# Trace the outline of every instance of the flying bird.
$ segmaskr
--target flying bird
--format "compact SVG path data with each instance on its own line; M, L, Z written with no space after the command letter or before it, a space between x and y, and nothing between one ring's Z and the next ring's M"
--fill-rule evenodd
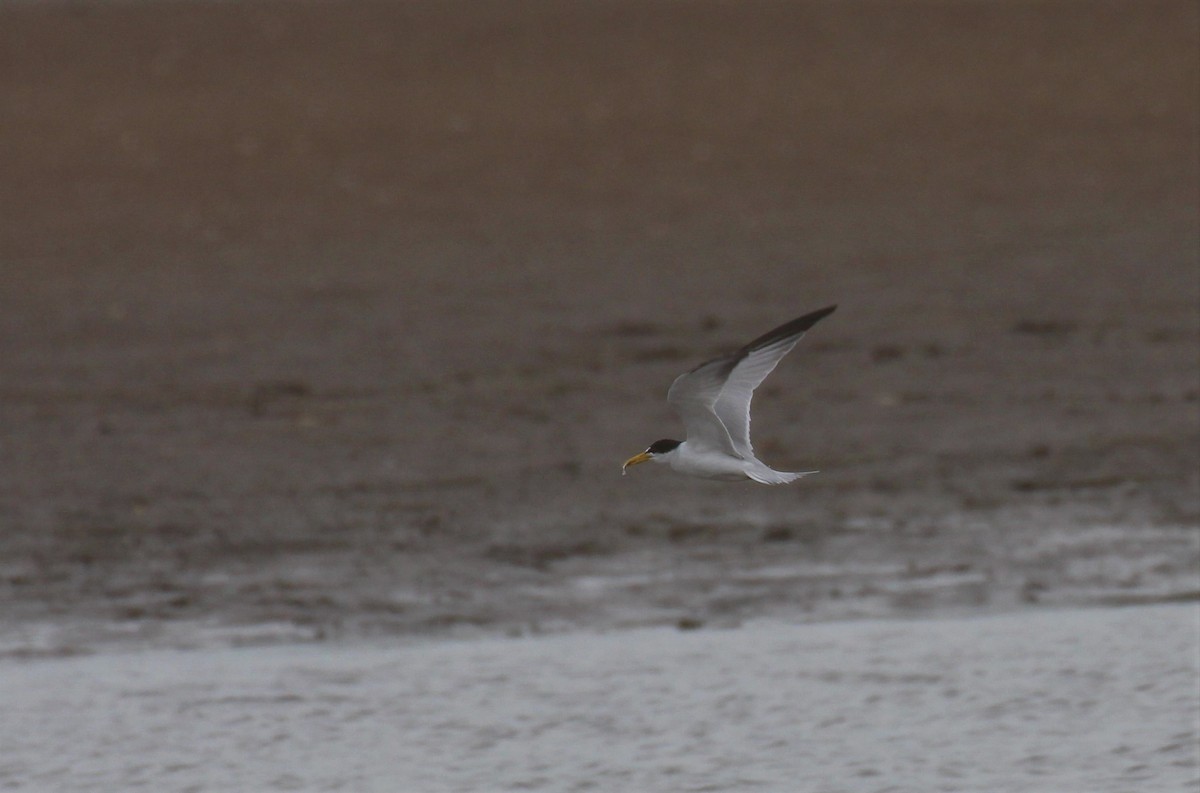
M622 475L629 467L649 461L666 464L679 473L702 478L729 481L750 480L764 484L786 484L817 471L793 472L776 471L756 458L749 436L750 406L754 391L811 327L837 309L835 304L807 314L784 324L760 336L733 353L710 360L677 377L668 390L667 400L682 420L686 431L686 440L660 439L622 465Z

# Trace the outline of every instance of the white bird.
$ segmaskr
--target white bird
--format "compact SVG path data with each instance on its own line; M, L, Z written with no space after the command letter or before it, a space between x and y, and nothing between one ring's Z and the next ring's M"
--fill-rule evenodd
M837 309L835 305L812 312L769 331L733 353L705 362L675 379L667 393L668 402L683 421L687 437L685 441L661 439L623 463L622 474L630 467L648 461L668 464L675 472L702 478L730 481L752 480L764 484L786 484L817 471L785 472L774 470L756 458L749 436L750 408L753 392L811 327Z

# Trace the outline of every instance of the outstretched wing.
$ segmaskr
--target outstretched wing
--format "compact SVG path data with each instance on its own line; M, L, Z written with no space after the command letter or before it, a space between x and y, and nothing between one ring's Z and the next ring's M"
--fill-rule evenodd
M786 323L758 337L734 353L707 362L676 379L668 393L668 400L683 420L691 442L694 434L701 443L745 459L753 459L754 454L749 435L750 408L753 392L811 327L835 310L837 306L829 306Z
M668 392L668 402L683 421L689 446L698 450L717 451L740 457L729 432L714 410L730 369L729 358L723 357L706 362L675 379Z

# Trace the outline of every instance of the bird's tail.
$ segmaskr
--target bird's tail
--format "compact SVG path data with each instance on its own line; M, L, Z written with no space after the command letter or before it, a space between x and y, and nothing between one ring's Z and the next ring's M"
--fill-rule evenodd
M818 471L792 472L788 472L776 471L765 467L763 470L749 471L748 476L753 480L763 484L772 485L787 484L806 476L818 473Z

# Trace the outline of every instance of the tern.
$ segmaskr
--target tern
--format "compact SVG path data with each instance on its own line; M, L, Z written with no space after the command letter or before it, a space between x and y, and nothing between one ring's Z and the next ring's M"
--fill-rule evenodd
M668 390L667 401L683 421L687 440L660 439L622 465L622 475L629 467L649 461L668 464L677 473L708 479L728 481L752 481L772 485L789 483L817 471L785 472L772 469L756 457L749 436L750 406L754 391L811 327L837 309L832 305L802 316L765 333L734 352L705 362L676 378Z

